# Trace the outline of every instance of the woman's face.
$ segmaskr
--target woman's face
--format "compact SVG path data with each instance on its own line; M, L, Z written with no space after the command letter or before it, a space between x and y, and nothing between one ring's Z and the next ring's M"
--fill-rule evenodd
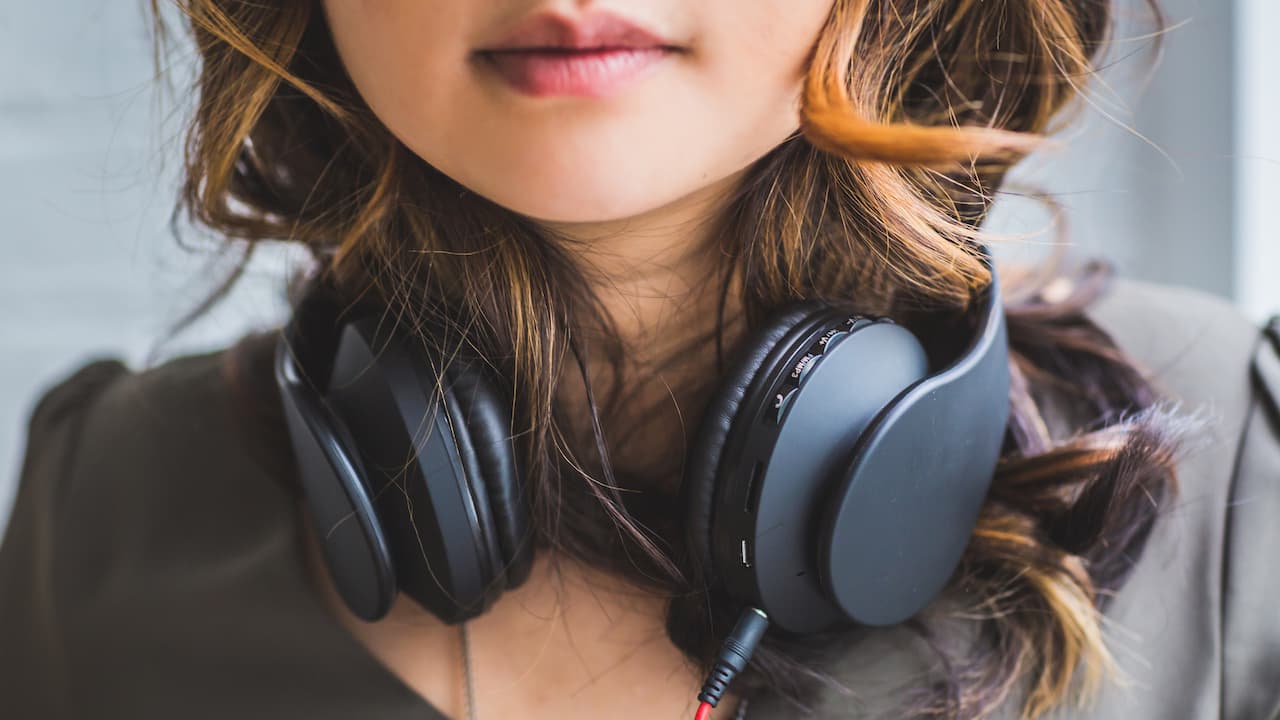
M662 207L733 176L798 129L799 96L807 60L834 0L367 0L324 0L324 9L342 60L360 93L381 121L414 153L467 188L513 211L550 223L597 222L626 218Z

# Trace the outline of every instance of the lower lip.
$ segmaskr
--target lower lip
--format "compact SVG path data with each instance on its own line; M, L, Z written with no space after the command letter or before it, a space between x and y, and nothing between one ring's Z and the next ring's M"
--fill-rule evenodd
M524 94L537 97L557 96L561 95L599 97L611 94L644 76L668 56L673 50L661 47L619 48L582 51L525 50L484 52L482 56L512 88Z

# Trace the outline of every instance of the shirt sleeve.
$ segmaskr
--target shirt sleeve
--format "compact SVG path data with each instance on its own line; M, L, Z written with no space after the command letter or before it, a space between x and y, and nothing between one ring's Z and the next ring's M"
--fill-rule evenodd
M40 398L28 422L27 443L14 503L0 549L0 696L4 703L6 716L53 719L70 717L66 703L71 693L59 627L57 585L52 559L60 533L59 512L85 413L109 382L128 370L118 360L100 360L85 365L51 388Z
M1254 397L1241 441L1228 505L1223 585L1223 718L1229 720L1280 719L1280 315L1270 321L1255 353L1251 369Z

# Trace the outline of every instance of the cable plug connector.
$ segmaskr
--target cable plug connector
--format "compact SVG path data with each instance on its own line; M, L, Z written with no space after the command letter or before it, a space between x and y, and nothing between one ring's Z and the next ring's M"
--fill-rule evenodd
M701 704L696 716L697 720L708 717L711 708L715 707L723 696L734 677L744 670L769 625L768 616L762 611L753 607L748 607L743 611L729 636L724 641L716 661L702 688L698 698Z

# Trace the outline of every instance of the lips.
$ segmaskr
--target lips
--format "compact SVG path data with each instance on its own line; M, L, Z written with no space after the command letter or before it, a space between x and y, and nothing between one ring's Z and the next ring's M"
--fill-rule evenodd
M478 57L512 88L523 94L536 97L567 95L602 97L614 93L659 66L662 60L682 50L654 32L613 13L600 11L574 18L545 13L534 16L497 41L477 51Z
M507 35L481 50L487 52L523 50L623 48L675 48L674 44L640 25L612 12L598 11L578 17L570 17L549 13L535 15L515 28Z

